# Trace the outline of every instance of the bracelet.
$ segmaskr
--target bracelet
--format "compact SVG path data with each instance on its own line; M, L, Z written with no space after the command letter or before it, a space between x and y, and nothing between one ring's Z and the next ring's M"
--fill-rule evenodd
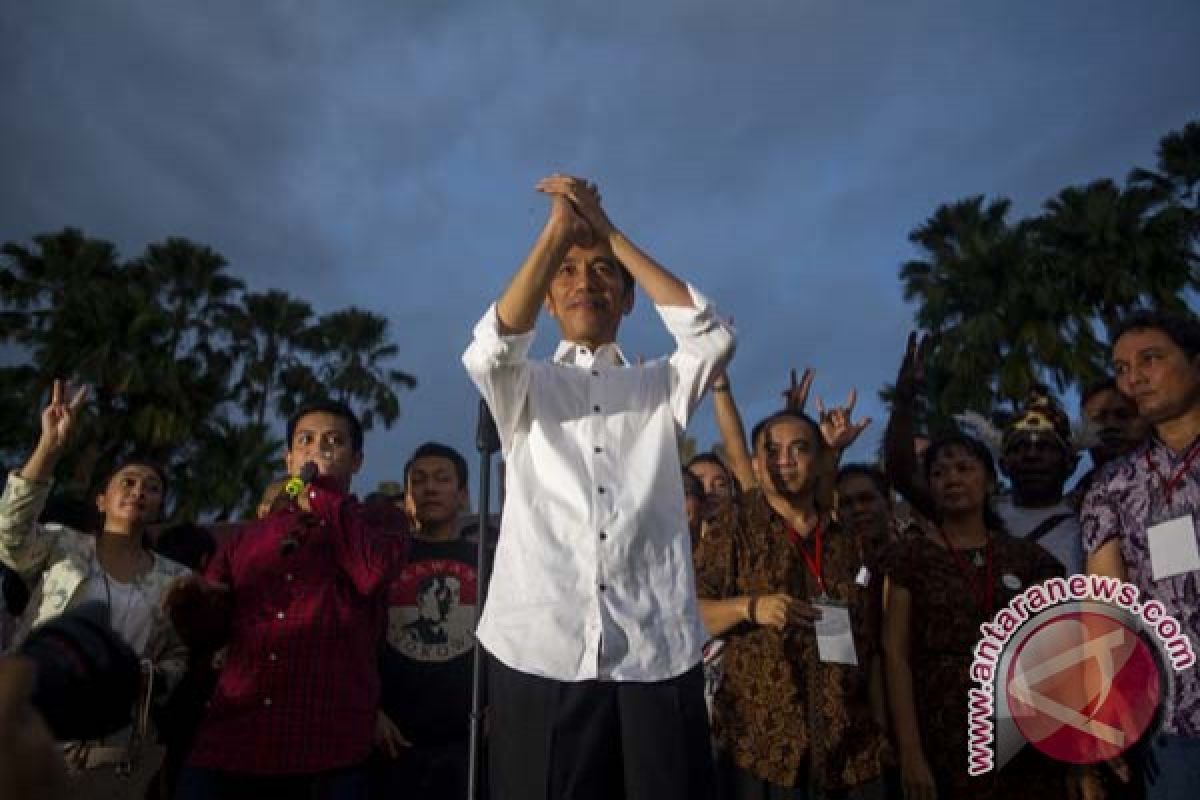
M756 615L756 609L759 598L759 595L751 595L747 608L747 618L750 623L756 626L759 624Z
M711 388L713 392L730 392L730 387L728 383L717 385L719 384L713 384Z

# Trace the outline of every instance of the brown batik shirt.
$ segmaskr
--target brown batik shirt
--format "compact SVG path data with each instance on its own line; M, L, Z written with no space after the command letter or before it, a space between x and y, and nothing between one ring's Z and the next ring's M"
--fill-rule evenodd
M868 667L876 646L864 629L869 592L855 582L862 564L855 540L837 525L826 523L822 535L821 571L829 598L849 607L859 666L820 662L813 630L805 626L781 630L744 623L725 633L724 674L714 700L713 725L715 738L737 766L773 784L790 787L807 781L829 791L857 785L878 777L882 736L870 713L868 701ZM695 552L697 589L702 600L783 593L805 601L817 598L822 592L797 545L789 538L787 524L773 512L760 489L746 493L740 503L721 510ZM813 547L812 536L802 546Z

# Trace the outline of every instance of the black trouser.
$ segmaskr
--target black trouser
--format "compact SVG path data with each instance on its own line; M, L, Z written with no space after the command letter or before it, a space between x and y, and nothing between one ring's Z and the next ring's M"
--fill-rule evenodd
M374 800L467 800L469 740L438 745L415 745L401 749L397 757L391 758L378 754L371 761L371 795Z
M493 658L489 660L490 705L489 757L492 800L710 800L715 797L714 775L700 665L675 678L659 682L612 682L608 681L560 682L511 670Z
M181 773L175 800L368 800L369 792L368 774L364 766L356 766L308 775L258 776L185 766Z

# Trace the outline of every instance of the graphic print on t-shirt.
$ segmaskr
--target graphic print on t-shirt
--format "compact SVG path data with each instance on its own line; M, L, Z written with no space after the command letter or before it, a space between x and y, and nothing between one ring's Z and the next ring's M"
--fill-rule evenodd
M453 559L431 559L411 562L404 567L398 579L392 582L389 605L388 644L402 655L420 662L445 662L468 652L473 644L473 608L477 592L476 572L473 567Z

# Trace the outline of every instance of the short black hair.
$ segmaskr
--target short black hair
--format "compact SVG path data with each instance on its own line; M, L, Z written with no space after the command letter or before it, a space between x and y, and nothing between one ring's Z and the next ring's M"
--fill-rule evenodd
M130 466L140 466L153 471L160 481L164 498L168 492L169 486L168 472L161 462L142 454L135 453L123 457L114 462L108 469L101 472L100 477L94 486L93 496L105 491L112 480L118 473Z
M363 446L363 431L362 426L357 416L349 406L342 402L330 400L320 400L307 403L302 406L292 414L287 423L286 432L287 436L286 449L291 450L296 427L300 420L308 415L316 413L327 413L346 420L350 428L352 446L355 453L361 453Z
M771 414L760 421L752 428L750 441L752 452L757 452L760 439L770 426L786 419L791 419L799 421L809 426L814 434L818 454L825 449L825 442L818 423L806 413L797 409L782 409Z
M690 470L693 465L704 463L712 464L720 468L731 478L733 477L730 469L713 451L705 451L695 455L685 464L685 469Z
M1107 391L1119 392L1115 378L1108 376L1092 382L1083 388L1080 397L1080 407L1084 408L1092 398L1101 393Z
M862 463L852 463L842 466L837 472L835 480L835 486L841 483L844 479L854 476L861 476L869 479L882 496L890 501L891 497L891 489L888 479L881 469L873 465Z
M1200 353L1200 321L1193 313L1156 310L1142 310L1131 313L1120 321L1112 338L1114 348L1119 339L1127 333L1134 331L1157 330L1167 336L1172 342L1183 350L1190 360Z
M418 459L436 457L447 459L453 464L455 471L459 488L466 489L468 480L468 466L465 459L458 451L451 447L441 443L430 441L419 446L406 463L403 472L403 483L407 487L410 470Z
M951 433L934 439L926 451L924 465L926 485L929 485L929 480L934 463L941 452L954 447L962 448L982 464L991 482L998 481L998 473L994 458L987 445L978 439L962 433ZM988 530L1007 532L1007 525L1002 518L992 507L990 503L984 503L983 518Z

